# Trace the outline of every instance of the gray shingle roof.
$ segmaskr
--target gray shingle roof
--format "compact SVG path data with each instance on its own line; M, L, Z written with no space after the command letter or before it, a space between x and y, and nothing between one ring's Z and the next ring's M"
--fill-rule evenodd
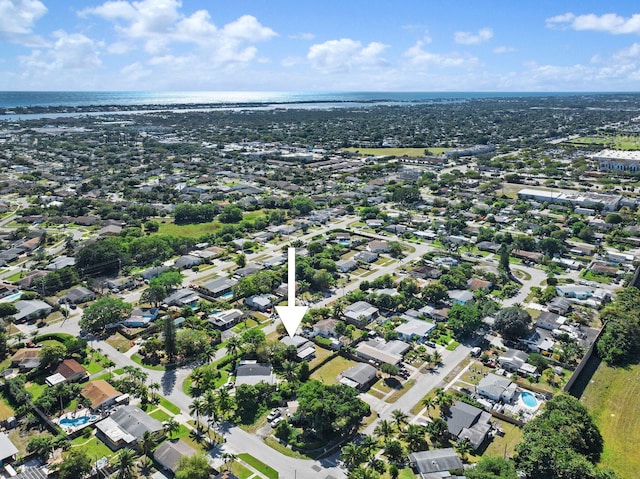
M453 448L445 448L426 451L422 451L413 453L408 456L409 461L417 470L421 474L425 474L449 471L463 468L462 462Z

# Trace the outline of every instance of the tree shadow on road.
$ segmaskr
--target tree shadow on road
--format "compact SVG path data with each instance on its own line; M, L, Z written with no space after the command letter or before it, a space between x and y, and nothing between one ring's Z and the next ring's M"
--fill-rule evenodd
M166 369L162 377L161 382L162 391L163 395L167 395L171 393L174 389L176 384L176 373L175 369Z

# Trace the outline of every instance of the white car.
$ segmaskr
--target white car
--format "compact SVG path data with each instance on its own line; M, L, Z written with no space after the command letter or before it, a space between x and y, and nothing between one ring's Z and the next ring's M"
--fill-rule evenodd
M278 417L271 421L270 424L272 428L274 428L281 422L285 419L282 417Z

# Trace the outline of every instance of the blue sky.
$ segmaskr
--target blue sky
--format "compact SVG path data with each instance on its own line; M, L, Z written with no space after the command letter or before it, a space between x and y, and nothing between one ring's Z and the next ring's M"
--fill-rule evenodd
M441 1L425 0L136 0L0 0L0 90L16 90L331 91L640 91L640 7L632 1L488 0Z

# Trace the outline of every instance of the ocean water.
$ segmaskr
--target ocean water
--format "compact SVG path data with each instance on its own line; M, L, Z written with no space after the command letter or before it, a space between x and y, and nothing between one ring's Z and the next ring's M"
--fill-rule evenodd
M522 92L218 92L143 92L71 91L13 92L0 92L0 108L7 109L23 107L48 107L115 106L156 105L160 106L177 105L256 105L320 103L338 104L343 103L417 103L439 101L457 101L475 98L501 98L562 96L575 95L576 93ZM577 93L581 96L587 93Z

